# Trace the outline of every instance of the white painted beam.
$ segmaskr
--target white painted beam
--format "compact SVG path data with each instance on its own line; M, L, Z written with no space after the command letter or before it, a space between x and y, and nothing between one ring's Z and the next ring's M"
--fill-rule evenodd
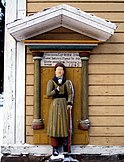
M25 142L25 47L24 43L20 42L17 42L17 46L16 69L16 106L16 113L15 130L16 128L15 137L15 143L18 144L24 144ZM17 12L18 18L22 18L26 16L26 0L21 1L19 0L18 1L18 7Z
M20 41L19 44L8 32L8 31L5 24L5 43L4 64L4 115L3 136L3 144L7 144L24 143L25 136L24 132L25 128L25 124L24 120L25 116L24 109L25 111L25 103L24 105L25 97L25 48ZM7 0L6 5L6 18L5 22L6 24L15 20L19 17L24 16L26 12L26 0L21 1L15 0ZM22 81L21 85L20 81ZM22 85L22 87L19 86Z
M15 91L16 91L15 87L16 81L16 42L14 39L8 32L5 24L5 42L4 61L4 115L3 120L4 118L3 133L3 143L6 144L14 144L15 142L15 109L16 95ZM11 22L16 19L16 1L14 0L8 0L6 3L6 11L5 15L6 15L5 19L5 23Z

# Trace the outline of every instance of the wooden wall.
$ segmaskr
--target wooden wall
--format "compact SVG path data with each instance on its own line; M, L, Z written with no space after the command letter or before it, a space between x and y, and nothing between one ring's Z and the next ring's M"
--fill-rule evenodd
M93 50L93 54L90 56L89 63L89 118L91 122L91 127L89 133L89 144L98 145L124 145L124 128L123 130L124 122L124 62L124 0L78 0L80 1L72 0L64 0L66 1L58 0L49 0L45 1L41 0L27 0L27 15L33 14L44 9L64 3L80 9L89 13L91 13L102 18L107 19L117 24L118 27L114 35L104 44L100 44L97 48ZM33 117L33 74L34 70L33 65L33 60L31 54L27 50L26 83L26 128L26 143L32 143L32 131L30 127Z

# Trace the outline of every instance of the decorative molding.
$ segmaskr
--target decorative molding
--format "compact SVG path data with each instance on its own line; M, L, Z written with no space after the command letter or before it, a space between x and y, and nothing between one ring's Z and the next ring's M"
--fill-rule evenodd
M109 21L107 21L94 15L87 13L76 8L68 5L62 4L63 5L56 6L51 8L44 11L41 11L33 15L29 16L28 16L23 19L12 22L7 25L7 27L11 35L18 41L24 40L35 36L49 31L55 29L59 27L64 27L87 36L97 40L104 41L106 41L110 36L114 34L114 30L116 29L116 25L113 23Z

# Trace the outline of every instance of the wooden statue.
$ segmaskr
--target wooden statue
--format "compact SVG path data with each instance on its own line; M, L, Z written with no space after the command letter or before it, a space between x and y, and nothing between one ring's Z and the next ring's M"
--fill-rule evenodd
M69 126L68 123L70 124L73 122L70 122L70 117L68 120L68 109L70 113L71 108L72 109L74 93L73 88L72 82L70 80L66 80L65 73L65 66L61 63L57 63L55 66L55 75L52 79L48 81L47 88L47 95L48 97L52 97L52 100L49 112L48 124L47 133L50 137L51 141L51 145L53 148L53 155L55 156L59 155L59 147L63 146L63 151L66 152L70 151L70 147L67 145L71 143L68 141L68 132L70 133L72 128L72 126ZM70 136L71 137L69 133L69 140L70 140ZM69 131L68 129L69 127Z

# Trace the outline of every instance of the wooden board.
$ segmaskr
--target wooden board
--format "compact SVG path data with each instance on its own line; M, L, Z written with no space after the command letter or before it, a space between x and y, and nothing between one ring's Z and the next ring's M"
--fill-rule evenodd
M89 74L93 74L91 75L96 74L101 74L99 75L103 74L107 74L105 75L112 74L110 75L116 74L120 75L118 74L124 74L124 69L123 71L124 67L124 64L104 64L106 63L102 64L103 63L99 64L90 64L88 68L89 68Z
M100 12L104 11L109 12L109 11L114 12L118 12L122 11L123 13L124 3L108 3L106 8L106 3L85 3L73 2L71 3L67 2L66 4L76 8L78 8L82 10L87 12L90 11L90 12L93 11L97 12L100 11ZM30 12L36 12L44 10L42 9L50 8L54 6L56 6L62 4L63 4L63 2L57 3L57 0L56 3L51 3L53 2L49 3L50 2L46 3L41 3L43 2L35 3L28 3L27 6L27 11Z
M119 146L120 144L120 146L124 145L124 137L93 137L95 136L91 137L90 138L89 140L91 145L96 145L107 146L105 145L111 146L116 145L114 146Z
M108 74L104 75L101 74L97 75L89 75L89 85L124 85L124 75L106 75Z
M96 64L94 63L103 64L107 64L115 66L116 64L121 65L124 63L124 55L122 54L102 54L98 53L100 54L94 54L90 55L89 64Z
M124 114L124 107L120 105L111 105L113 106L109 105L103 105L105 106L101 105L93 105L95 106L92 105L90 106L89 107L89 116L93 117L94 115L94 117L97 116L107 116L105 117L110 116L123 116Z
M124 96L89 96L89 105L117 105L115 106L121 105L119 106L124 105Z

